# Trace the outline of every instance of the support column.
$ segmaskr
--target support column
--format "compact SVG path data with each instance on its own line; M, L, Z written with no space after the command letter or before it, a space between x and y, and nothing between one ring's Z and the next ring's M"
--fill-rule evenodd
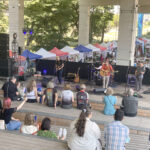
M79 2L79 33L78 44L81 45L79 44L85 45L89 44L89 29L90 13L90 5L89 7L88 3L80 4Z
M126 66L130 65L133 66L134 64L134 58L135 46L136 34L137 16L137 0L121 0L120 3L120 15L119 30L118 43L117 60L117 65L121 65Z
M24 50L24 36L22 31L24 27L24 0L9 0L9 49L12 49L13 34L16 33L17 33L17 38L18 46L22 47Z

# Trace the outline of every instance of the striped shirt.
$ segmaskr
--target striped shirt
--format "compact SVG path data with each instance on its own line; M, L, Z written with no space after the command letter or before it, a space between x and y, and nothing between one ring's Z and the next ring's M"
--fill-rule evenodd
M119 121L115 121L111 123L106 126L104 132L106 146L106 150L125 150L125 143L129 142L129 129Z

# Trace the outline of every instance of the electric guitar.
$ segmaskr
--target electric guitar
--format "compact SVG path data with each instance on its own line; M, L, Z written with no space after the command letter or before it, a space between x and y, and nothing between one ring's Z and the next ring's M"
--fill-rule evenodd
M76 75L75 76L74 81L75 83L79 83L80 81L79 73L80 69L80 67L79 67Z

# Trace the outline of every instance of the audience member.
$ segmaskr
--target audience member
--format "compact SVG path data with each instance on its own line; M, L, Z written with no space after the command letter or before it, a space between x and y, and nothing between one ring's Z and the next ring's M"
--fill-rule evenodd
M42 98L42 103L43 105L45 100L47 105L47 106L56 108L58 98L58 94L56 88L55 90L53 82L48 82L47 87L44 92L44 94Z
M21 126L20 132L26 134L33 134L31 135L37 134L38 129L39 131L39 126L40 125L36 124L34 117L36 117L31 113L27 113L25 117L24 123L25 124Z
M23 102L17 107L13 108L11 108L11 99L9 98L5 98L3 101L3 117L5 121L7 131L8 130L19 130L21 126L21 122L17 119L16 120L13 116L12 118L13 113L14 113L22 108L22 107L27 100L27 98L24 98Z
M16 81L16 76L15 78L14 76L10 78L9 82L4 83L3 87L2 85L2 89L4 92L4 97L8 97L13 101L18 99L18 96L17 95L19 94L17 88L16 83L15 85Z
M133 89L128 89L127 94L125 97L123 97L122 103L123 109L125 116L128 116L133 117L137 115L138 102L137 98L133 96L134 92Z
M106 92L106 96L104 96L104 100L102 101L105 103L104 112L105 115L114 115L116 110L115 110L114 106L116 103L116 98L117 97L113 96L113 89L112 88L108 88Z
M92 113L90 108L87 108L83 109L80 115L79 119L76 120L71 123L71 128L70 126L71 131L71 135L68 141L68 147L72 150L100 150L101 148L101 146L99 140L101 136L101 132L98 126L94 121L93 123L90 119L92 118Z
M41 129L42 130L38 131L37 135L40 136L46 137L49 138L57 139L57 137L56 133L55 133L52 131L50 131L51 125L51 120L49 118L45 118L42 120Z
M23 100L23 98L25 95L25 87L23 83L17 82L16 83L16 84L18 92L18 100Z
M62 107L66 109L68 109L72 108L72 104L74 101L74 96L72 91L70 90L71 88L70 84L65 84L65 89L66 90L62 91Z
M76 97L77 101L77 107L78 109L82 109L88 106L89 106L89 95L86 91L85 93L86 87L83 83L80 88L81 90L77 93Z
M105 142L106 146L106 150L125 150L125 144L130 142L129 133L129 128L122 124L121 121L123 120L124 112L122 110L118 109L117 109L114 116L115 121L111 123L110 123L105 127L104 134Z
M27 84L26 92L27 100L28 98L27 102L32 103L39 102L39 98L37 92L36 81L34 80L29 80Z

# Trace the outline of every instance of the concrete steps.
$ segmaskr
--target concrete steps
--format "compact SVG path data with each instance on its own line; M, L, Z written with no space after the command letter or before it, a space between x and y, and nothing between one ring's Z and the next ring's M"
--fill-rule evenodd
M8 149L15 150L28 150L26 149L33 150L49 150L47 149L54 150L68 150L66 141L55 140L47 138L35 136L36 135L25 135L18 132L20 131L0 131L0 145L1 145L0 149L3 150L10 150ZM127 144L126 145L126 149L129 150L148 150L150 147L149 141L148 140L148 136L144 135L140 135L130 134L131 142ZM53 131L57 133L58 133L59 129L62 126L52 126L51 129ZM70 137L70 131L68 127L64 127L68 130L67 139ZM104 133L102 130L102 142L104 146Z
M56 108L56 110L53 108L48 107L40 104L32 104L26 103L22 109L14 115L15 117L20 119L22 122L24 119L24 117L27 112L31 112L38 116L38 120L40 121L41 120L46 116L51 118L53 125L62 126L69 126L71 122L72 121L78 117L81 111L73 108L68 110L69 109L63 109L59 107ZM150 129L150 125L149 127L150 122L150 118L137 116L137 117L132 118L130 117L124 117L123 123L129 127L132 134L145 135L149 135ZM100 112L95 110L93 110L93 116L92 120L93 120L100 126L101 130L104 130L104 126L110 122L114 121L113 120L113 116L108 116L104 115ZM18 105L20 103L18 102L14 102L13 105L14 107Z

